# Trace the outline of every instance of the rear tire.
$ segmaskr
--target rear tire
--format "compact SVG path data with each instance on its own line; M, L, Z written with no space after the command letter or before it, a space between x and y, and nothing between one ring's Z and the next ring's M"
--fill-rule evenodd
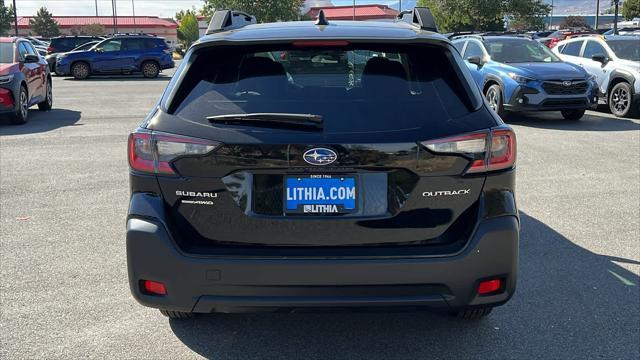
M630 117L635 115L636 111L633 107L634 107L633 101L633 93L631 87L628 83L624 82L620 82L613 87L610 92L608 101L611 113L618 117Z
M484 95L489 105L502 119L506 119L507 115L507 111L504 108L503 98L502 94L502 90L498 84L491 85L486 91Z
M90 75L91 70L88 64L84 62L78 62L74 64L73 64L71 68L71 73L75 79L80 80L82 80L87 79Z
M567 120L577 121L581 119L584 115L586 110L582 109L584 110L565 110L561 111L562 116Z
M479 320L485 317L491 313L494 307L482 307L480 308L465 308L458 311L452 313L452 315L465 320Z
M16 108L15 112L9 115L9 123L16 125L20 125L25 124L28 120L28 94L27 90L24 85L20 87L20 92L17 97L17 101Z
M52 83L51 79L47 79L46 84L46 96L45 100L37 104L40 111L48 111L52 109L53 96L52 93Z
M194 317L194 313L176 311L166 310L160 309L161 314L171 319L190 319Z
M156 78L159 74L160 71L159 66L155 61L147 61L142 64L141 69L142 73L145 78Z

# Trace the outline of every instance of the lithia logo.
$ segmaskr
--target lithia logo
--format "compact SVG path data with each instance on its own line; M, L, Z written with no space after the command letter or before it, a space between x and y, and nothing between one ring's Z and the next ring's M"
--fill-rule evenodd
M470 193L470 189L459 189L461 190L441 191L423 192L422 195L424 197L446 196L464 195L468 195Z
M183 204L202 205L213 205L214 203L212 200L217 197L218 194L213 192L203 192L185 191L177 190L176 193L177 196L183 196L197 198L204 198L210 200L186 200L182 199L180 200Z

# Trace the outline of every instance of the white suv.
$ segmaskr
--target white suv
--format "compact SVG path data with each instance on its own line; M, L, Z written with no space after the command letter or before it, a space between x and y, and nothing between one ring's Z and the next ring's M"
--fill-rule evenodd
M590 74L594 75L599 87L599 94L603 102L608 104L613 114L619 117L626 117L640 114L640 36L611 36L604 38L592 36L575 38L560 42L553 50L562 60L584 67Z

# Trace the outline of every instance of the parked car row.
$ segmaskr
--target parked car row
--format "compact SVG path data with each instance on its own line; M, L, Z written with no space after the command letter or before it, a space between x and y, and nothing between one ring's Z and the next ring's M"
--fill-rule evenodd
M453 35L451 40L467 62L473 76L491 107L504 118L514 111L546 111L559 110L566 119L579 120L586 110L602 104L608 104L612 113L620 117L634 116L640 112L640 36L607 36L578 34L578 30L570 34L563 32L564 40L557 42L553 50L541 45L542 38L531 40L535 36L509 33L496 33Z
M615 115L621 117L633 116L640 113L640 36L615 36L599 37L588 37L574 38L560 42L552 51L564 61L582 67L593 76L597 84L598 94L601 102L608 104L611 112Z
M42 58L29 40L23 38L7 37L0 37L0 114L8 117L10 122L14 124L23 124L27 122L28 108L36 104L41 111L47 111L52 108L53 98L51 75L46 61Z
M147 78L156 78L161 71L175 66L172 56L172 50L163 38L142 34L117 34L107 38L82 36L53 38L51 43L47 57L50 69L58 75L71 76L80 80L85 79L92 75L103 74L123 74L140 73Z

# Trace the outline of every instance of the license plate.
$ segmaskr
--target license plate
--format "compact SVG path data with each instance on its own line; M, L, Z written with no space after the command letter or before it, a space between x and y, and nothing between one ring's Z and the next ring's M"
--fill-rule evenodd
M290 213L314 215L324 215L351 213L357 210L357 182L355 176L339 176L322 174L324 175L288 176L285 179L285 212Z

